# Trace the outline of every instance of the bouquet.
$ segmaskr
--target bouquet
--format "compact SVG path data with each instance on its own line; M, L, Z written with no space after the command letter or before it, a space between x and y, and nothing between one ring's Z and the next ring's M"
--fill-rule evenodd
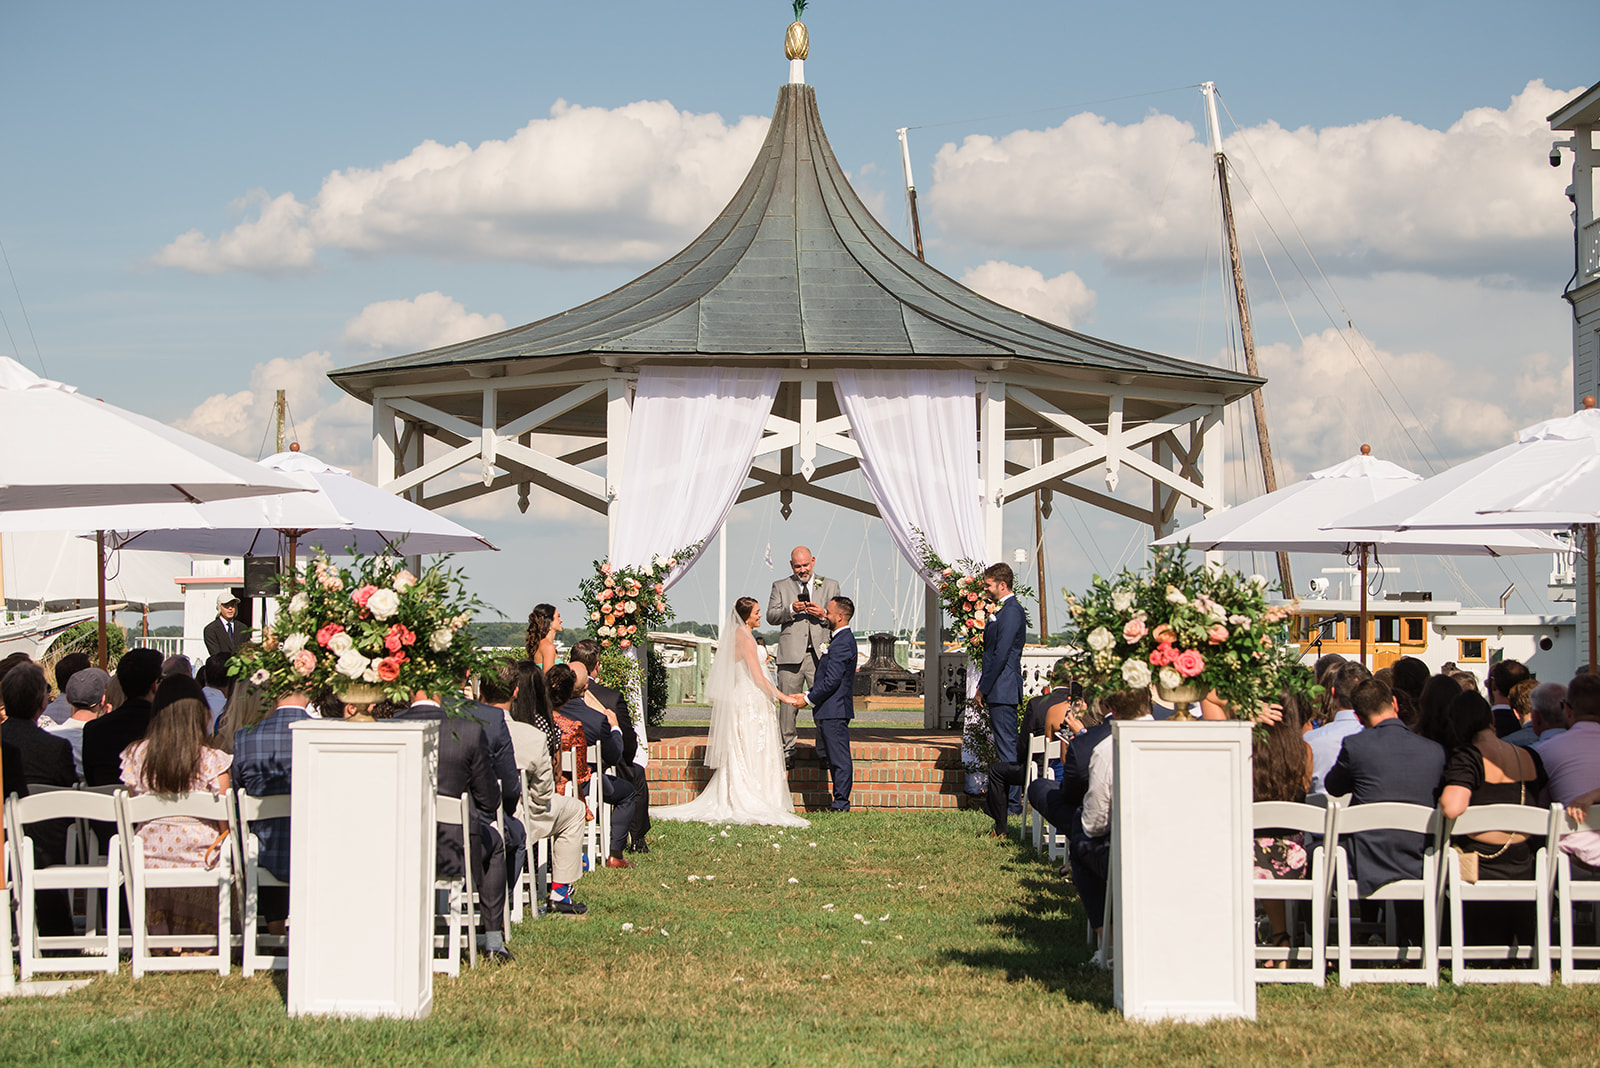
M585 607L591 632L605 650L615 647L626 650L643 639L651 628L663 625L675 617L665 594L665 579L673 568L697 555L701 546L695 544L667 556L657 555L647 567L613 567L608 561L594 560L595 573L579 583L579 599Z
M417 691L442 697L459 692L466 676L485 665L467 627L483 603L463 590L462 573L436 565L416 577L395 556L356 556L348 569L334 566L326 555L316 556L307 572L282 574L277 616L256 645L241 650L230 663L230 673L276 692L304 691L315 695L338 694L358 704L384 699L408 705Z
M1310 697L1315 688L1307 673L1298 669L1298 651L1290 644L1287 624L1292 607L1268 604L1267 596L1275 587L1262 576L1188 565L1186 547L1153 549L1148 572L1123 571L1109 580L1097 576L1082 598L1063 590L1071 618L1069 638L1078 651L1072 656L1074 676L1082 681L1088 698L1116 690L1146 688L1153 684L1165 700L1190 704L1213 692L1235 718L1256 721L1263 705L1276 702L1285 689Z
M982 665L984 629L997 606L986 589L983 575L984 565L966 558L953 565L948 564L919 536L917 547L923 570L937 586L938 595L952 623L953 633L949 639L960 646L980 670ZM1012 591L1020 606L1034 593L1030 587L1018 585Z

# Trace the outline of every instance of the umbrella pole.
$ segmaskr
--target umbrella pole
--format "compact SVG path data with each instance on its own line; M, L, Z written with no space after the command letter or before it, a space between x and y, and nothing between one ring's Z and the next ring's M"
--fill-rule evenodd
M98 664L101 670L106 670L108 659L107 636L105 535L103 530L96 531L97 558L98 626Z
M1363 667L1367 666L1368 642L1368 545L1362 544L1359 548L1359 580L1361 585L1359 623L1360 630L1359 649L1360 662Z
M1597 669L1596 628L1596 608L1595 604L1596 588L1596 524L1585 524L1587 565L1587 614L1588 662L1590 674L1595 674Z

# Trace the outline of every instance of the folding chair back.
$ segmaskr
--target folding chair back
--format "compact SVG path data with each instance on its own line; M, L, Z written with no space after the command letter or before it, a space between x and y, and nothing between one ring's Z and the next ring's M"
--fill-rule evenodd
M1028 749L1024 758L1023 809L1022 818L1035 851L1045 852L1044 837L1047 826L1040 813L1032 807L1029 798L1029 788L1040 776L1040 765L1044 764L1050 739L1045 736L1029 734L1028 739Z
M13 795L5 807L6 833L13 847L14 875L19 900L18 919L20 976L26 982L36 973L95 971L114 974L118 968L120 939L120 911L116 906L125 879L119 838L111 837L105 859L36 868L28 826L52 819L93 820L116 824L117 796L62 788L33 792L23 799ZM36 896L39 891L64 891L83 890L86 902L84 935L40 936L37 932ZM105 932L96 935L97 896L103 893L108 903ZM77 951L78 956L44 955L47 950L55 954L64 950Z
M1555 804L1547 808L1506 804L1468 807L1453 823L1452 837L1502 831L1547 840L1535 850L1534 874L1530 880L1482 879L1468 883L1461 875L1461 853L1453 847L1445 853L1446 883L1450 901L1452 982L1459 985L1471 982L1515 982L1549 984L1551 976L1550 917L1551 880L1548 849L1561 807ZM1533 906L1536 915L1535 946L1466 944L1462 908L1467 901L1525 902ZM1497 959L1512 966L1468 969L1467 959ZM1517 968L1514 963L1526 957L1535 965L1530 969Z
M1575 879L1575 873L1581 870L1571 856L1559 848L1559 839L1583 831L1600 831L1600 804L1589 808L1586 819L1581 823L1573 821L1561 807L1553 816L1556 828L1549 841L1555 875L1560 938L1561 976L1563 985L1600 982L1600 969L1578 968L1578 961L1600 959L1600 945L1576 946L1574 913L1577 902L1588 902L1594 912L1596 929L1600 931L1600 875Z
M463 941L472 968L477 964L475 895L472 839L473 807L469 793L457 797L438 795L436 799L436 823L461 827L463 846L462 875L455 877L435 877L435 892L444 892L446 901L445 933L435 935L434 946L445 950L445 957L434 960L433 971L458 977Z
M1256 879L1253 884L1255 901L1283 900L1292 944L1286 948L1257 946L1255 976L1258 982L1325 984L1326 976L1329 882L1328 875L1330 850L1337 847L1339 806L1335 802L1318 805L1290 802L1255 802L1252 809L1254 829L1258 835L1268 830L1321 836L1321 842L1305 841L1308 859L1306 879ZM1312 940L1308 956L1304 947L1293 944L1297 928L1295 908L1301 904L1309 906L1308 930ZM1310 969L1294 969L1289 966L1300 959L1308 960ZM1262 961L1281 962L1278 967L1262 967Z
M118 825L123 848L132 930L132 968L135 979L152 970L215 970L226 976L231 964L233 851L232 843L216 842L215 867L146 868L143 843L136 832L140 826L156 819L184 817L213 822L230 829L236 824L231 790L220 797L203 791L177 795L119 796ZM175 935L150 936L147 923L147 892L152 889L203 889L215 889L217 900L217 927L215 936ZM213 946L216 952L194 956L180 955L156 956L155 949L184 951Z
M1421 982L1437 987L1440 886L1440 857L1449 822L1438 809L1398 802L1380 802L1337 807L1338 842L1332 854L1335 896L1338 906L1338 934L1341 983L1366 982ZM1364 898L1350 873L1349 844L1351 835L1378 830L1406 831L1425 835L1421 876L1390 882ZM1419 968L1357 968L1352 962L1357 959L1402 962L1412 959L1412 946L1353 946L1351 934L1351 904L1366 900L1389 902L1419 901L1424 915ZM1392 903L1386 907L1390 932L1397 930Z
M260 865L260 842L252 828L262 820L290 818L292 795L256 797L241 790L236 792L235 803L237 823L233 837L235 866L243 877L242 972L248 978L257 970L285 970L287 966L287 936L259 932L259 892L261 887L287 888L287 884Z

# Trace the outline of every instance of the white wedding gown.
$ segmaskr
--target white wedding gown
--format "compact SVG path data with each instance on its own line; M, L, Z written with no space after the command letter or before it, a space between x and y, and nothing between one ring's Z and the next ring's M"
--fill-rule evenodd
M731 693L713 703L711 740L706 762L716 770L698 798L683 805L651 808L650 817L678 821L808 827L809 821L795 814L785 768L775 702L752 677L748 665L741 660L735 665Z

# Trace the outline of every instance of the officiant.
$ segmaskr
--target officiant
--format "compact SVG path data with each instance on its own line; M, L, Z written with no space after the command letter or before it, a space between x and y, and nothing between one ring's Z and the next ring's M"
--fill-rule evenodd
M841 593L837 580L816 575L814 556L807 547L798 546L789 554L792 574L773 583L766 615L767 624L781 627L777 650L777 688L786 695L806 692L813 684L817 664L828 642L830 628L825 618L827 603ZM792 767L796 734L797 707L781 702L777 708L786 767Z

